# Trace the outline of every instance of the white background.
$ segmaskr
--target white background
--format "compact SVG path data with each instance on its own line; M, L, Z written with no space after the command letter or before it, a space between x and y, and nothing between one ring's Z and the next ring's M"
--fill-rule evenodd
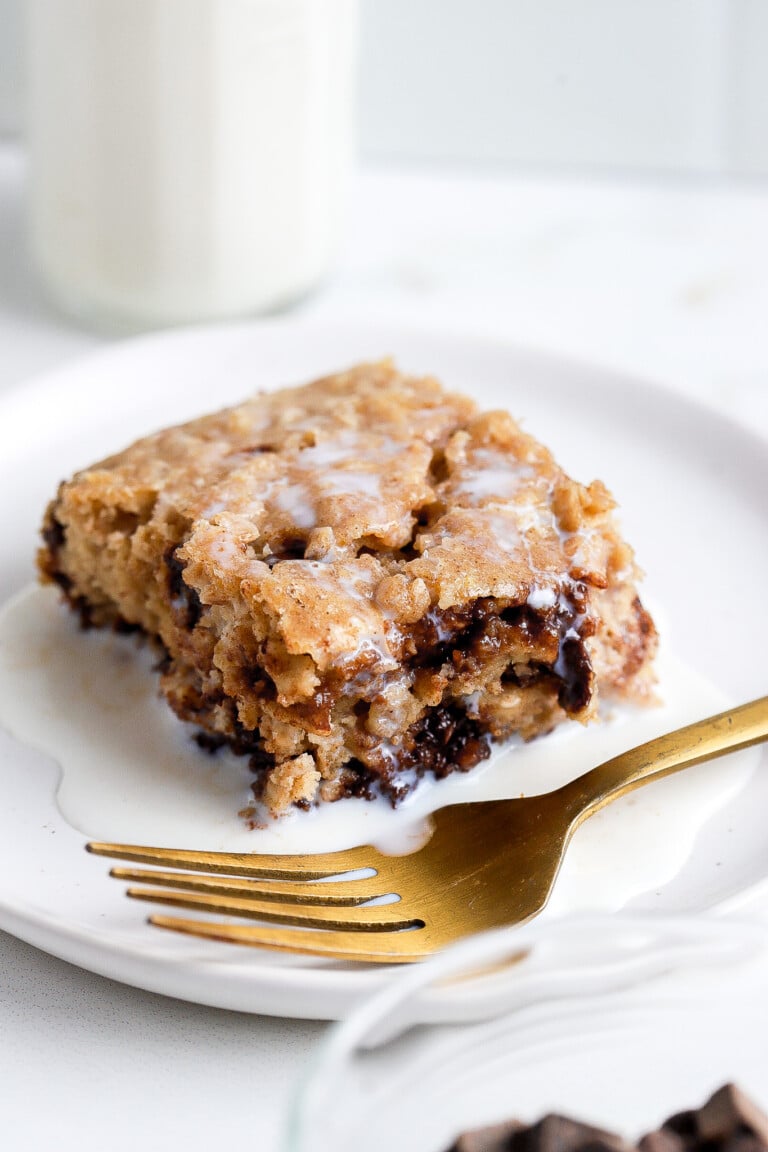
M728 174L768 173L768 3L764 0L361 0L360 141L363 159L448 161L454 164L515 165L542 168L636 169L657 172ZM17 131L23 120L22 0L0 0L0 132Z

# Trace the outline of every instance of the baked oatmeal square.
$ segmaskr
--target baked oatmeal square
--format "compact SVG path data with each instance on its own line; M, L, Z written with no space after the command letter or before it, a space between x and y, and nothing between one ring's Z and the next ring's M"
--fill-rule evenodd
M206 746L227 745L251 757L259 794L271 813L349 795L403 797L423 775L467 771L489 755L491 745L516 734L528 741L568 719L590 720L602 698L651 696L656 631L637 594L634 555L618 532L611 495L598 480L585 487L566 476L549 453L504 411L480 412L471 398L446 392L435 379L404 375L384 360L297 387L257 395L236 406L147 437L62 484L46 515L39 564L43 580L57 583L85 625L141 629L161 648L160 689L178 716L196 725Z

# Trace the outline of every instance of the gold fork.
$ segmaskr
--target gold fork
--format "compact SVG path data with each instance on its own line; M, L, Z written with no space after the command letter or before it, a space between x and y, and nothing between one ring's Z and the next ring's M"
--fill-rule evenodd
M258 920L258 926L152 915L151 924L199 937L337 959L382 963L407 963L423 959L457 939L479 931L529 920L545 907L573 832L587 817L611 801L646 782L768 739L768 696L657 738L614 758L552 792L521 799L470 803L446 807L432 814L432 836L420 850L407 856L389 856L370 846L316 855L271 855L214 853L91 842L89 852L130 861L209 874L201 877L182 871L112 868L112 877L161 887L129 887L128 896L165 905ZM374 870L374 875L328 882L329 878L360 870ZM397 902L370 904L373 899L395 895Z

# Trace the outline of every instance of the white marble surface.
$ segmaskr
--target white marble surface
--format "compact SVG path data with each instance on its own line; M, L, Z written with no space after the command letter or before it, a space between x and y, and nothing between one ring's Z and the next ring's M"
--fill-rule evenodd
M611 365L665 382L768 435L768 190L715 186L661 185L509 178L456 178L430 173L368 170L359 177L345 251L331 283L302 306L302 313L331 318L377 318L492 335ZM113 1152L165 1146L196 1150L244 1140L262 1152L277 1152L286 1098L326 1026L219 1012L146 994L79 971L0 933L0 1141L10 1152L102 1146ZM23 229L24 165L18 149L0 146L0 389L12 387L93 347L105 338L77 329L51 312L25 256Z

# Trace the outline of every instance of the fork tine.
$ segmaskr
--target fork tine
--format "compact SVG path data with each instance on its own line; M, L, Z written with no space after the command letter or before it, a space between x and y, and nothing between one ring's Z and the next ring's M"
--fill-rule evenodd
M148 921L155 926L181 933L223 942L335 959L374 963L405 964L422 960L437 950L430 942L423 931L414 931L370 934L358 932L330 931L312 932L300 929L264 927L189 920L160 914L151 916Z
M88 842L85 849L93 854L164 867L181 868L212 873L224 873L262 878L312 880L357 870L375 868L382 855L376 850L367 846L329 853L310 855L283 855L240 853L203 852L101 842Z
M184 893L151 889L128 888L128 897L180 908L198 909L202 911L303 927L373 932L398 930L423 926L423 921L403 913L399 903L375 906L349 907L339 911L331 907L315 906L301 906L291 903L263 902L226 897L214 897L201 893Z
M354 906L388 894L384 883L376 876L346 882L317 880L306 883L295 881L266 881L260 884L252 879L229 877L220 880L213 877L196 875L189 873L115 867L110 870L110 876L116 879L147 884L155 884L187 891L205 892L211 895L230 896L254 900L294 902L298 904L336 906Z

